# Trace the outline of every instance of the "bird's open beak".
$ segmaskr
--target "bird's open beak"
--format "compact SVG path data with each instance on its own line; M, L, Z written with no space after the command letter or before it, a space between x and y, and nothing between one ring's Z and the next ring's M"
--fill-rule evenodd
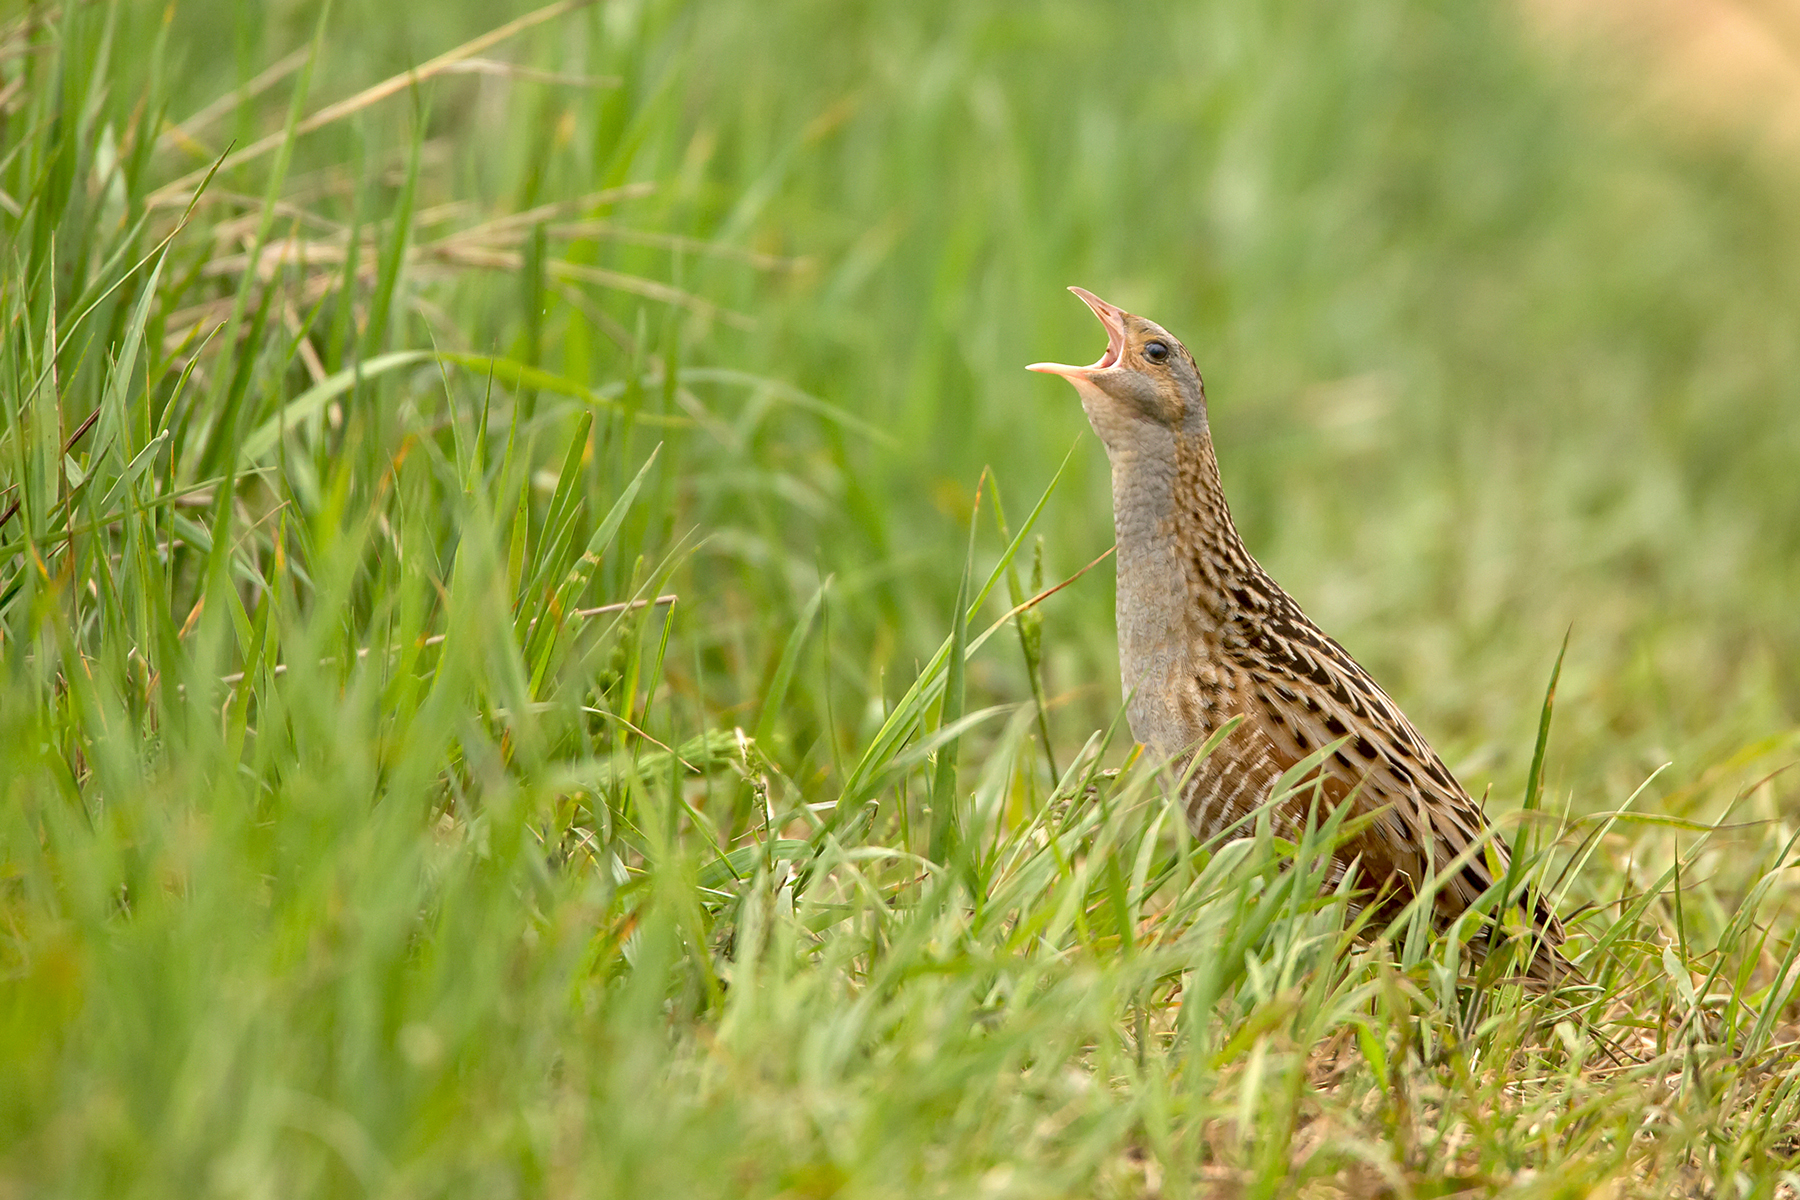
M1045 362L1030 364L1027 370L1061 375L1072 378L1084 378L1092 372L1108 369L1117 364L1125 343L1125 313L1079 286L1068 289L1085 302L1105 326L1108 338L1107 350L1097 362L1085 367Z

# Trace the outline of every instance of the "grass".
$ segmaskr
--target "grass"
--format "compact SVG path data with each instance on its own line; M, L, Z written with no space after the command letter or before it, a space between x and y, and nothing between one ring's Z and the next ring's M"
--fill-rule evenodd
M607 2L496 16L485 7L69 3L15 11L0 37L0 1195L1792 1195L1800 1165L1792 759L1800 739L1800 436L1790 298L1800 292L1792 165L1636 111L1630 80L1524 37L1510 8L1148 4L1123 21L1081 5ZM1392 690L1524 852L1527 882L1557 889L1589 982L1548 996L1469 976L1461 945L1404 922L1371 941L1317 881L1332 828L1286 845L1263 823L1196 847L1118 715L1107 545L1104 459L1067 394L1018 368L1098 344L1069 281L1162 319L1206 364L1227 485L1253 550Z

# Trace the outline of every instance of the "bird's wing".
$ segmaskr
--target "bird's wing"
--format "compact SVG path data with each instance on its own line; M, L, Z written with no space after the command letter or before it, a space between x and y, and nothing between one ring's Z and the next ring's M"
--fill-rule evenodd
M1377 813L1375 821L1352 847L1364 857L1365 872L1377 885L1386 878L1407 893L1426 878L1466 854L1466 861L1442 881L1435 904L1442 919L1461 913L1495 882L1494 870L1505 871L1509 853L1477 805L1393 701L1339 644L1321 632L1289 601L1274 613L1240 625L1241 638L1226 638L1248 680L1252 701L1246 713L1274 749L1279 769L1285 769L1328 744L1341 742L1320 771L1333 784L1326 794L1356 795L1355 813ZM1561 940L1553 916L1544 909L1539 922L1554 939Z

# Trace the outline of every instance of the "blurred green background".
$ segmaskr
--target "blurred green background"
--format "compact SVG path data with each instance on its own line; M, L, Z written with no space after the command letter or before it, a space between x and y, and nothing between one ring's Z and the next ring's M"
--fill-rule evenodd
M1592 41L1557 47L1508 6L1148 4L619 3L529 33L504 56L623 83L605 92L483 77L440 79L422 94L435 147L422 187L435 199L520 207L625 181L658 181L659 194L623 221L798 261L791 269L755 270L699 255L625 257L751 319L684 324L685 348L702 360L788 382L880 428L886 439L801 420L764 421L741 447L689 440L674 523L712 537L695 562L738 692L727 703L751 702L791 614L824 574L837 574L833 677L849 712L942 636L976 477L991 466L1014 510L1035 498L1072 446L1071 474L1046 515L1046 572L1059 580L1111 544L1104 459L1067 390L1019 370L1042 357L1085 361L1100 335L1063 286L1077 282L1178 332L1206 371L1226 484L1246 539L1271 572L1411 710L1472 785L1518 792L1542 687L1564 631L1572 632L1557 764L1585 806L1613 805L1662 760L1675 759L1674 784L1750 741L1792 729L1800 702L1800 354L1790 307L1800 261L1793 166L1733 134L1701 136L1641 100L1652 61ZM189 113L305 42L319 11L311 4L244 6L184 2L175 8L171 115ZM342 2L331 12L318 97L331 100L487 30L503 15L483 6L436 4L427 13ZM1104 570L1048 609L1048 684L1068 738L1104 723L1117 701ZM360 118L366 147L400 144L408 116L403 97ZM298 164L343 157L335 129L300 145ZM976 682L1015 699L1022 680L984 663ZM542 335L553 346L584 318L564 305ZM498 320L467 342L518 335ZM251 109L239 134L265 133Z
M1570 1186L1665 1196L1694 1154L1715 1185L1789 1162L1800 1080L1711 1057L1696 1117L1671 1029L1708 1030L1697 980L1733 992L1707 1010L1792 1043L1794 782L1780 774L1800 744L1800 151L1769 132L1767 93L1701 121L1669 94L1654 28L1570 29L1547 4L627 0L573 6L378 100L356 96L527 11L472 3L67 3L0 17L0 514L0 692L0 1194L1145 1195L1235 1170L1246 1195L1282 1195L1353 1160L1428 1195L1580 1161ZM1686 909L1652 893L1699 825L1615 826L1570 890L1570 903L1643 896L1595 973L1627 1039L1654 1027L1650 1075L1583 1075L1600 1052L1515 1004L1522 1035L1412 957L1407 992L1336 965L1309 909L1223 955L1285 875L1247 872L1204 902L1156 891L1203 865L1133 781L1055 792L1038 756L1027 662L1008 630L969 661L966 699L940 661L971 545L977 587L1002 558L995 489L1014 532L1068 460L1016 569L1055 584L1112 544L1107 465L1069 389L1022 366L1096 356L1103 336L1069 283L1155 319L1184 339L1205 371L1226 490L1252 552L1385 685L1493 813L1520 804L1551 664L1567 634L1545 806L1613 810L1664 762L1640 809L1742 823L1688 862ZM1040 607L1052 746L1063 768L1119 710L1110 564ZM182 221L197 172L343 100L342 115L214 176L151 285L136 264ZM568 610L661 592L681 601L557 640ZM944 891L943 823L952 810L993 847ZM1393 1116L1385 1048L1443 1107ZM1289 1138L1320 1103L1357 1144ZM992 723L946 729L986 705L1020 706ZM1322 1044L1357 1061L1319 1083ZM291 238L285 266L246 257ZM970 626L1007 611L1000 585Z

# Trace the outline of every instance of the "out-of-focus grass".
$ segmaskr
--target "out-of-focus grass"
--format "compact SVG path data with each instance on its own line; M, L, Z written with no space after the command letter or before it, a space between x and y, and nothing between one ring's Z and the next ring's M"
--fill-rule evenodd
M575 4L477 46L502 15L471 5L266 8L183 1L32 8L0 34L0 1187L21 1194L1322 1194L1775 1194L1796 1157L1791 837L1800 614L1794 178L1785 168L1612 115L1623 93L1528 52L1505 10L1275 5L742 4ZM1254 827L1230 844L1192 847L1149 771L1119 734L1107 567L1045 600L1023 642L997 621L1110 544L1104 462L1069 395L1018 368L1099 343L1063 284L1078 281L1181 332L1207 369L1227 485L1252 548L1385 681L1497 815L1518 807L1550 662L1571 625L1543 807L1563 820L1533 879L1562 879L1590 986L1547 997L1457 985L1459 948L1408 931L1354 944L1341 903L1312 898L1321 845L1286 846ZM1050 758L1029 675L1040 646Z

